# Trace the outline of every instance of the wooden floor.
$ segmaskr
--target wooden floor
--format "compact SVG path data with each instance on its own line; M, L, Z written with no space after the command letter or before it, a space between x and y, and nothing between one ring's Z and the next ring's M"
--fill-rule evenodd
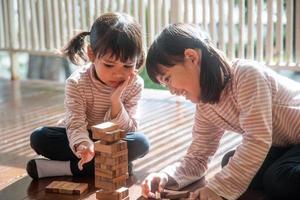
M0 79L0 146L0 199L76 199L95 199L95 191L93 180L89 179L77 179L70 177L55 178L55 180L59 179L84 182L89 182L89 192L79 196L46 194L44 191L45 186L51 182L53 178L42 179L38 181L34 181L26 175L25 167L28 160L37 156L31 149L29 145L29 136L34 129L41 126L55 125L58 120L63 116L64 109L63 105L64 93L64 86L53 82L33 81L12 81ZM151 172L157 171L181 157L191 141L191 131L193 120L194 105L180 98L172 96L166 91L145 90L141 104L141 114L140 131L142 131L149 137L151 144L150 153L143 158L134 163L134 172L135 176L127 182L130 186L130 199L137 199L140 195L140 190L139 185L145 176ZM229 150L234 148L241 140L240 136L233 134L227 134L222 138L221 147L210 165L207 177L210 177L220 169L220 160L223 154ZM251 199L257 193L253 193ZM201 180L198 185L202 184Z

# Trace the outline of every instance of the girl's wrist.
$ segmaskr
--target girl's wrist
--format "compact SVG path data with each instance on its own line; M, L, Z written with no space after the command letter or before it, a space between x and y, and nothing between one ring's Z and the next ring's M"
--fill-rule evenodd
M120 101L122 100L118 99L116 100L112 100L111 103L112 106L120 106L122 102Z
M120 101L116 101L118 102L110 102L112 103L111 106L111 118L114 119L118 114L122 108L122 102Z

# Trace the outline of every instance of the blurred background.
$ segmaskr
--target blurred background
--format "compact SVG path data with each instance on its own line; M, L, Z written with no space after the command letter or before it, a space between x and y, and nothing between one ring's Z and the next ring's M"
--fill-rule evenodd
M299 81L300 61L300 2L295 0L25 0L0 0L0 78L9 79L41 79L57 81L63 83L76 67L68 62L65 58L58 55L58 51L64 46L71 37L81 30L89 30L95 18L103 13L112 11L129 13L143 26L144 43L146 51L156 35L169 23L180 22L196 23L209 34L216 46L225 52L230 59L237 58L243 58L254 59L264 63L285 75ZM145 82L145 88L161 88L149 81L145 71L141 71Z

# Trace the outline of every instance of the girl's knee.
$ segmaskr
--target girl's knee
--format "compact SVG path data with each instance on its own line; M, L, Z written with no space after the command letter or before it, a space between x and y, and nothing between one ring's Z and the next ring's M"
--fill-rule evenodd
M150 146L148 138L142 133L138 132L135 133L136 137L136 145L139 150L139 155L142 156L143 156L149 152L149 151Z
M287 198L295 195L292 194L296 192L294 191L293 190L293 186L287 182L285 178L282 176L278 175L278 174L274 167L270 167L265 173L263 177L263 186L267 197L275 200L280 199L295 199L293 198Z
M133 133L135 134L130 135L130 138L127 137L127 139L129 151L134 152L135 156L133 157L138 157L136 158L142 157L148 153L149 151L150 146L148 138L142 133L138 132Z
M44 135L43 132L45 131L45 127L41 127L36 129L32 132L32 133L30 137L30 144L33 149L37 152L38 152L38 151L43 144L43 139Z

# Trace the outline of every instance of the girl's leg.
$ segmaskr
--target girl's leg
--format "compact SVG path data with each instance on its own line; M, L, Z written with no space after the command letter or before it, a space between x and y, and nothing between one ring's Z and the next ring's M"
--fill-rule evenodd
M128 161L131 162L146 155L149 151L149 141L148 139L143 133L139 132L129 132L124 140L127 141L128 149Z
M291 147L276 147L272 146L269 151L262 165L252 180L249 186L250 189L257 190L262 190L266 189L264 187L263 181L265 173L273 163L285 154L290 148Z
M54 176L73 175L75 170L74 168L78 169L77 164L79 159L74 155L69 146L69 142L67 137L65 128L57 127L42 127L35 130L31 135L30 140L30 144L32 148L36 151L36 153L50 159L36 159L30 160L27 164L27 171L30 176L35 179L46 177Z
M61 127L42 127L37 129L31 134L30 139L30 144L32 148L36 151L36 153L52 160L58 160L65 161L73 159L77 159L78 158L74 155L69 146L69 142L66 133L66 129Z
M129 162L128 167L128 171L130 176L133 175L133 166L132 161L133 161L146 155L149 151L149 141L147 137L142 133L138 132L130 132L132 133L128 133L125 139L126 142L127 140L128 150L128 160Z
M263 181L264 187L268 197L273 200L274 199L285 199L294 200L299 199L300 195L300 144L292 147L269 167L264 174Z
M266 158L263 163L262 165L252 180L248 188L248 189L259 190L264 190L264 186L263 181L265 172L267 171L272 164L287 152L290 148L291 147L274 147L272 146L269 151ZM236 150L234 150L227 152L223 157L221 164L222 166L223 167L228 164L229 161L232 156L234 155L235 151Z

